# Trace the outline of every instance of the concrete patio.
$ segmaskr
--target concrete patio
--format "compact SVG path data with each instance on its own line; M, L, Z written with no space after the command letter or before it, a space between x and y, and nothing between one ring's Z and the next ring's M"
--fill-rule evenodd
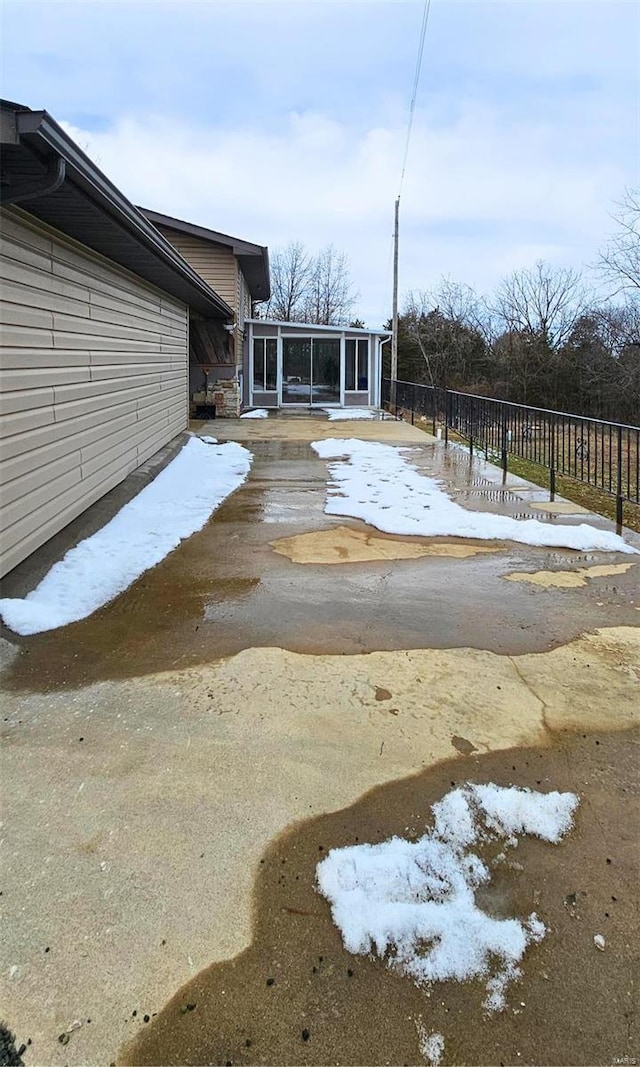
M204 528L117 599L84 621L27 639L3 634L3 1002L7 1023L28 1046L24 1063L423 1063L415 1020L444 1029L448 1012L458 1021L442 1062L604 1062L638 1053L632 1021L634 956L628 927L637 903L637 728L640 717L639 557L497 543L387 536L358 521L325 514L327 467L309 447L313 440L351 437L415 447L412 462L443 481L462 506L549 522L612 525L573 506L549 513L544 492L443 444L418 429L396 421L329 422L323 415L195 423L194 432L242 442L255 455L250 477ZM362 982L346 1001L341 990L349 959L313 882L319 847L405 832L451 782L470 778L577 791L583 797L573 841L544 856L531 845L517 859L536 868L537 909L551 930L524 961L524 977L499 1019L483 1021L474 992L450 982L432 1002L375 961L357 958ZM332 961L321 992L292 965L307 955ZM535 884L514 870L501 881L501 907L508 909ZM4 596L22 595L40 565L36 556L2 583ZM278 965L280 1006L251 1009ZM574 1024L564 1037L562 991L577 980L581 997L569 996ZM297 885L268 874L293 856L300 856ZM595 951L592 936L606 926L607 952ZM579 909L564 905L564 895L585 893ZM317 1036L301 1045L301 1028Z

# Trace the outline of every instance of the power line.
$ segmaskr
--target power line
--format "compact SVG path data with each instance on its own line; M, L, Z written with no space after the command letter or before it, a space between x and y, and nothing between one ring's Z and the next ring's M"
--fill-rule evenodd
M400 180L398 199L399 199L402 191L410 143L416 101L420 78L426 35L427 28L431 5L431 0L425 0L424 4L416 65L409 115L405 147Z
M431 0L424 0L424 3L413 86L409 112L406 140L398 193L395 203L394 218L393 272L392 325L391 348L390 400L392 409L396 407L396 390L398 367L398 270L399 212L400 200L406 169L416 102L419 84L428 22L431 4Z

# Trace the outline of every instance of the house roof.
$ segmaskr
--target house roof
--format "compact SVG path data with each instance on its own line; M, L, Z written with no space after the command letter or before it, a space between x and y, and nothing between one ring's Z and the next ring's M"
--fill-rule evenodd
M270 295L270 280L268 247L253 243L141 207L140 209L148 219L156 225L161 226L230 248L238 260L253 300L260 301L268 300Z
M0 100L0 142L2 146L0 201L4 204L15 204L28 214L41 220L182 301L205 317L228 321L234 318L234 311L196 272L138 208L131 203L85 154L46 111L33 111L21 104Z
M255 326L279 327L294 330L303 330L308 333L322 332L327 331L334 333L342 333L362 337L372 335L391 337L391 331L364 327L353 327L346 325L334 325L314 324L296 321L284 321L259 318L244 320Z

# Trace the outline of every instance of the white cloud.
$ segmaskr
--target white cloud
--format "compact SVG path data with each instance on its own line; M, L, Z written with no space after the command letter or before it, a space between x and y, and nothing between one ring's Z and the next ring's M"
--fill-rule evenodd
M360 310L372 325L389 315L390 255L393 209L405 136L404 116L359 130L326 114L292 112L276 132L248 123L241 128L194 125L161 117L119 119L108 131L95 133L65 126L108 175L135 203L273 247L300 238L313 250L330 241L349 254L354 281L361 294ZM590 114L566 129L560 148L555 128L536 121L509 122L495 106L461 101L450 124L434 121L432 112L417 114L401 208L401 290L426 288L445 273L483 289L491 289L505 271L544 258L576 266L593 259L612 224L608 212L629 178L622 165L591 158Z
M355 282L362 294L360 313L373 325L388 315L390 307L390 243L421 14L417 0L344 0L320 3L307 0L200 3L64 0L7 0L5 15L4 95L74 123L105 171L134 201L275 247L298 238L314 249L330 241L349 252ZM608 211L626 186L638 182L637 46L640 6L619 0L565 0L561 3L438 0L432 4L401 215L401 289L427 288L444 273L490 290L504 270L527 264L541 254L572 267L593 259L611 227Z

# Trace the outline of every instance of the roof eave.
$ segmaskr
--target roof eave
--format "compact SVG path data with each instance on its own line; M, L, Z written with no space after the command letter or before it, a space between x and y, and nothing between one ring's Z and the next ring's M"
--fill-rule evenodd
M260 318L252 318L245 321L253 325L272 326L290 328L306 329L310 331L318 330L322 331L343 332L352 334L386 336L391 336L391 331L387 330L363 327L351 327L347 325L336 325L316 324L304 322L294 321L272 320Z
M46 111L32 111L3 100L4 107L14 111L19 140L37 153L44 148L66 162L66 178L83 191L136 240L164 262L165 266L178 276L182 285L186 283L193 296L194 305L199 312L227 319L234 318L234 311L215 291L210 288L177 251L142 214L93 163Z
M228 247L239 261L253 300L262 302L268 300L271 294L270 287L270 272L268 248L255 243L242 240L220 232L145 208L139 207L140 212L154 224L169 229Z

